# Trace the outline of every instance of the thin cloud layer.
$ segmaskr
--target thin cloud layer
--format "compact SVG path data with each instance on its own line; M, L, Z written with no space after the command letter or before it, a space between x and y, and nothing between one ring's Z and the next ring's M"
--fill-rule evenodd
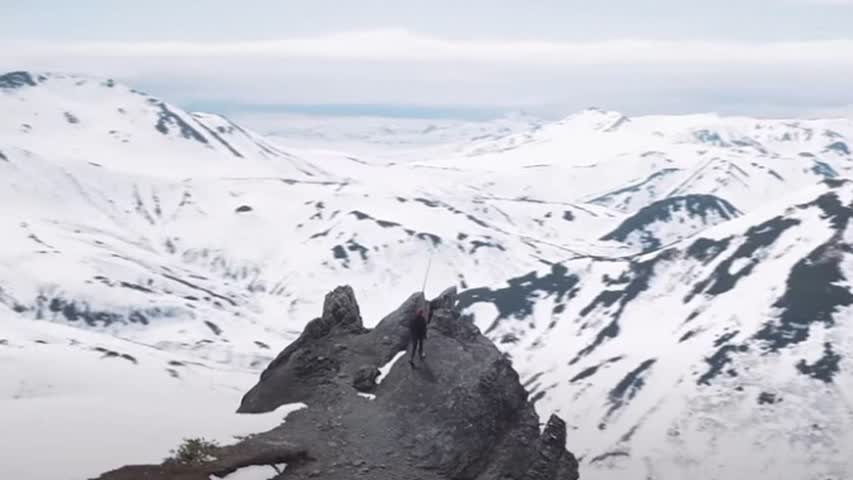
M69 56L86 58L109 57L145 57L169 59L182 57L219 58L254 56L259 58L429 62L469 62L507 64L582 65L631 64L782 64L831 62L853 66L853 39L820 41L758 42L743 43L696 41L658 41L627 39L587 42L503 41L449 39L417 34L399 29L388 29L266 41L226 42L92 42L52 44L23 44L1 55L16 58L46 59Z
M260 104L293 103L307 104L350 103L477 106L495 107L544 107L568 109L596 104L631 111L670 111L731 110L741 114L753 109L790 111L823 109L853 103L848 86L853 79L853 39L772 42L652 41L637 38L591 42L565 42L456 39L417 34L399 28L264 41L232 42L127 42L28 43L8 45L0 53L0 64L9 69L57 70L113 76L149 87L177 101Z

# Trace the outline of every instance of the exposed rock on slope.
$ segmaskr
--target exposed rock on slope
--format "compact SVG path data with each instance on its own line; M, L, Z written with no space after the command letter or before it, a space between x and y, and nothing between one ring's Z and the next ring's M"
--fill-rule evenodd
M326 296L322 317L309 322L301 336L272 361L257 383L244 397L239 412L267 412L287 403L302 402L309 407L291 414L282 426L219 451L218 460L201 466L179 468L166 466L127 467L101 476L102 480L149 478L208 479L207 475L222 475L247 464L247 452L258 452L249 465L288 463L286 470L273 478L282 479L320 478L329 479L484 479L577 480L577 460L565 449L566 424L553 415L541 431L539 419L509 360L466 318L455 309L456 289L444 292L429 329L425 350L427 358L412 368L401 354L408 344L406 322L425 300L421 294L414 294L370 331L364 327L351 287L339 287ZM388 373L377 382L379 370L393 360ZM366 395L355 388L372 391Z
M616 240L647 251L659 248L663 245L680 240L707 228L740 216L741 212L724 199L711 195L693 194L679 197L670 197L650 204L626 219L615 229L603 237L602 240Z

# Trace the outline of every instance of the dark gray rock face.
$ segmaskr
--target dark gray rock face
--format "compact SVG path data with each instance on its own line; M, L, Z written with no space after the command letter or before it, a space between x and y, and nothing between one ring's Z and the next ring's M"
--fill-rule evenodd
M326 295L322 316L309 322L301 335L275 358L261 375L260 381L243 398L237 413L260 413L272 411L284 404L302 402L314 391L325 391L331 386L338 373L345 372L351 379L358 369L370 363L357 363L358 356L349 349L352 337L356 339L366 333L352 289L347 286L338 288ZM341 349L335 345L343 345L349 348Z
M244 396L238 412L266 412L288 403L303 402L309 407L290 414L284 424L270 431L251 437L250 441L289 446L288 468L277 479L368 479L573 480L578 478L577 461L566 449L566 424L553 415L540 434L540 422L509 360L456 309L456 289L449 289L431 302L433 315L424 349L427 357L410 366L407 355L398 359L377 385L377 371L408 346L408 323L417 308L428 305L421 293L414 294L370 330L365 329L351 288L342 286L327 295L322 317L309 322L301 336L289 346L263 372L258 383ZM104 480L124 479L106 473ZM157 474L141 478L174 478ZM375 397L358 393L371 391Z
M372 366L365 366L355 372L355 377L353 380L353 388L362 392L372 392L375 388L377 384L376 381L380 374L379 370Z

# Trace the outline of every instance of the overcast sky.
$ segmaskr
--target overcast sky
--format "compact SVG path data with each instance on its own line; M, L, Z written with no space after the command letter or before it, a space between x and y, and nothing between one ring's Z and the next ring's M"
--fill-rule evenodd
M522 109L545 115L562 115L591 105L635 114L710 111L731 114L815 116L853 114L853 0L597 0L426 0L206 0L202 1L30 0L1 0L0 66L4 70L32 69L86 73L114 77L184 106L224 112L291 110L342 113L481 117Z

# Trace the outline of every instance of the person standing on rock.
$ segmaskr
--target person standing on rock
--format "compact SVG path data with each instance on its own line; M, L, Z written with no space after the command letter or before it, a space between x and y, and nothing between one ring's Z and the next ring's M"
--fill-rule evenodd
M427 334L427 321L422 308L418 308L414 317L410 323L410 335L412 347L412 351L410 361L409 363L414 367L414 362L416 351L419 351L420 358L424 360L425 356L423 349L423 344Z

